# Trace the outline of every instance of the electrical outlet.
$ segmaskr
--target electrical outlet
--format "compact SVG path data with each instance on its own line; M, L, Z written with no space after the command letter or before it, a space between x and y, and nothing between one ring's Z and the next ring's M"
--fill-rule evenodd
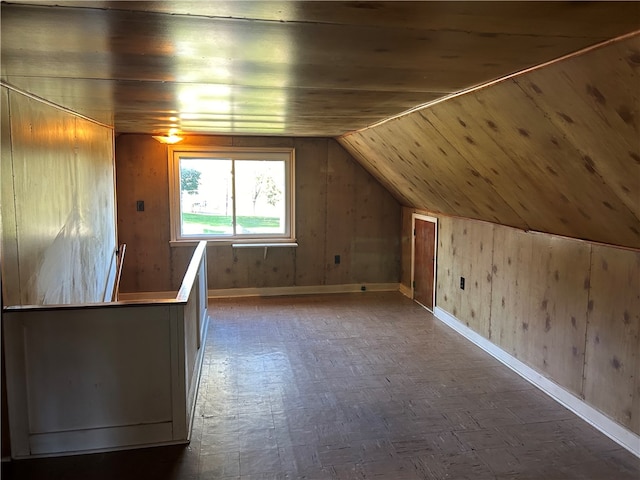
M460 289L464 290L465 288L465 279L464 277L460 277Z
M143 200L140 200L136 201L136 209L139 213L140 212L144 211L144 202Z

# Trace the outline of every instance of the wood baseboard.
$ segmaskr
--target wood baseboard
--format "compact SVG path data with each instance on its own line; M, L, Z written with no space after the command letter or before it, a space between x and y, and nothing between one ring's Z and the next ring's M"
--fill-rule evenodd
M368 292L397 291L401 288L398 283L366 283L362 284L321 285L309 286L299 286L277 287L253 288L213 289L208 291L208 298L227 298L242 297L265 296L301 295L310 294L348 293L357 292Z
M401 293L408 298L413 299L413 292L411 288L401 283L399 285L399 289L400 293Z

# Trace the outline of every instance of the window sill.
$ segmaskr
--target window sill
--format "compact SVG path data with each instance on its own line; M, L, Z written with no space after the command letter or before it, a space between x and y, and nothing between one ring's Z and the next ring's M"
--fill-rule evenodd
M263 242L257 243L231 243L232 248L260 248L281 247L298 247L298 242Z
M260 241L258 240L254 242L250 241L246 241L241 243L234 242L233 240L207 240L207 247L216 246L230 246L233 248L257 248L286 247L293 248L298 247L298 243L294 241L292 242ZM170 240L170 247L194 247L198 245L200 240Z

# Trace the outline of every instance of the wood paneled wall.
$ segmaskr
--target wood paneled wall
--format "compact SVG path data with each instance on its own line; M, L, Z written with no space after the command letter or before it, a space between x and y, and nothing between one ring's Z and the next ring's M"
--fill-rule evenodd
M398 282L400 275L400 230L401 208L397 201L334 140L316 138L192 136L184 141L190 144L261 147L278 146L294 147L296 151L296 218L297 248L269 248L266 259L262 248L232 249L230 245L208 247L209 270L208 275L209 289L276 287ZM120 242L128 245L121 286L122 292L167 291L177 289L193 249L188 247L170 247L167 148L148 136L124 134L116 139L118 229ZM136 200L145 200L145 212L136 212ZM341 255L341 264L334 264L334 255Z
M640 252L632 252L599 246L593 246L591 251L589 300L587 306L587 339L585 351L584 396L599 408L613 408L609 413L618 421L637 433L640 433Z
M629 247L640 248L640 55L640 33L574 56L342 137L339 142L387 187L403 204L447 215L483 220L514 227Z
M441 216L439 222L436 305L452 314L475 331L520 360L587 402L633 432L640 433L640 334L640 251L605 246L546 234L532 233L485 222ZM403 265L411 263L405 257L411 254L410 244L403 251ZM458 288L461 275L466 279L465 291ZM403 217L410 217L414 209L403 208Z
M113 130L2 87L2 181L2 273L5 305L87 303L103 301L110 268L116 246L113 141Z

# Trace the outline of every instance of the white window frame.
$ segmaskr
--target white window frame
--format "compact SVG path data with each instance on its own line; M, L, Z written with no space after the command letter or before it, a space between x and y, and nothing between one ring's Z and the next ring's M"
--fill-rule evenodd
M219 244L272 246L295 243L295 148L264 148L173 145L168 147L170 220L171 226L171 244L194 244L201 240L205 240ZM286 185L285 200L285 234L266 234L225 236L195 235L183 236L181 232L180 169L180 159L185 157L202 158L222 158L236 160L280 160L285 162L285 181Z

